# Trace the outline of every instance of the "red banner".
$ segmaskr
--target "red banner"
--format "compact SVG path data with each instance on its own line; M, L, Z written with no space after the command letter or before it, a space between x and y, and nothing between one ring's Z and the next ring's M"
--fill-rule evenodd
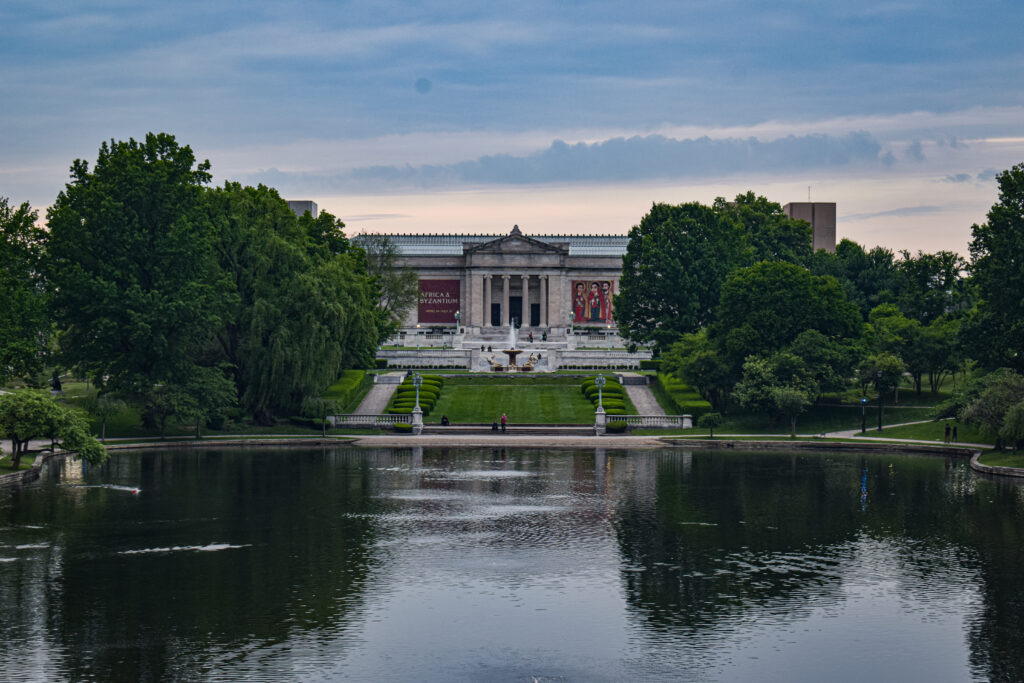
M424 280L420 279L419 283L418 322L423 323L436 323L455 324L455 315L460 309L460 280Z
M572 281L572 306L574 323L582 325L591 324L612 324L612 310L613 282L606 280L599 281Z

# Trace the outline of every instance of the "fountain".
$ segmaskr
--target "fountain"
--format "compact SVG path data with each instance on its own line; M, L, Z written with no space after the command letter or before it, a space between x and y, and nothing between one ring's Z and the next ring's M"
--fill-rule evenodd
M509 339L509 348L501 351L508 356L508 364L505 369L510 372L517 371L516 358L521 351L522 350L516 348L517 344L516 335L516 319L512 318L510 326Z

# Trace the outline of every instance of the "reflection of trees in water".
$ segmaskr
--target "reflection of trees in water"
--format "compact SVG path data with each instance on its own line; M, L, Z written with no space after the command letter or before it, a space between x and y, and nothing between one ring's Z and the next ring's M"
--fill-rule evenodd
M751 616L748 610L756 605L765 615L797 618L807 611L805 599L813 591L819 602L837 599L830 595L839 585L837 566L847 558L827 548L850 548L856 537L856 519L848 504L859 495L859 479L852 480L839 497L827 490L828 469L807 467L797 456L748 458L718 454L709 457L698 453L684 473L683 460L667 456L659 458L647 487L629 488L615 522L625 562L643 570L623 572L628 598L644 619L661 628L677 629L683 634L697 634L710 624L732 616Z
M0 600L0 622L31 630L46 629L53 654L63 659L66 673L72 680L164 679L238 660L251 647L283 642L300 633L324 628L343 629L349 615L362 601L361 587L373 562L374 522L371 513L377 504L370 486L372 459L364 453L290 451L286 453L186 451L113 456L110 468L120 481L143 489L138 498L110 489L59 489L48 495L25 495L25 506L12 508L13 515L58 529L59 542L39 566L46 579L30 576L5 584L5 592L30 594L45 585L45 604L27 606L15 600ZM224 543L248 547L211 552L191 551L119 554L123 551L201 545ZM103 547L112 534L117 547ZM321 467L323 459L333 460L332 467Z
M969 638L972 652L971 664L993 681L1024 681L1024 481L993 480L979 479L976 488L976 496L964 503L971 506L970 523L959 527L960 541L974 548L979 556L978 570L981 576L978 587L982 591L984 608L983 617L972 623Z
M923 458L756 454L715 453L697 453L689 461L680 453L650 457L648 474L621 482L615 525L625 568L621 577L634 612L654 627L690 637L728 629L733 621L767 618L775 624L803 618L811 608L838 604L852 562L863 579L872 580L871 572L899 582L895 591L925 619L930 611L947 609L951 591L980 591L983 605L982 617L970 624L971 666L995 680L1024 680L1024 504L1020 487L976 482L965 463ZM868 494L864 511L860 509L861 469L866 469Z

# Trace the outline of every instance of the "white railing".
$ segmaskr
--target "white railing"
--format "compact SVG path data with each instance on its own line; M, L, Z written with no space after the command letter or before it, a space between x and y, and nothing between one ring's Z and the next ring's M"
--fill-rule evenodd
M608 415L608 421L625 421L629 427L663 428L692 428L692 416L686 415Z
M355 414L341 414L328 417L329 423L334 427L370 428L390 426L397 423L406 423L411 424L413 417L409 414L367 414L363 415Z

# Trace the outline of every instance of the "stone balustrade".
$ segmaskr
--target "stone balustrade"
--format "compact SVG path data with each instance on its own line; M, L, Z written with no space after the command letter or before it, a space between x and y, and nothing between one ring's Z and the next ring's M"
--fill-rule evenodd
M341 414L328 417L328 421L332 427L367 428L388 427L397 423L412 424L412 415L408 414L403 415L387 414L368 414L364 415L354 414Z
M692 416L688 415L617 415L613 416L608 416L608 421L625 421L629 427L654 428L692 428L693 425Z

